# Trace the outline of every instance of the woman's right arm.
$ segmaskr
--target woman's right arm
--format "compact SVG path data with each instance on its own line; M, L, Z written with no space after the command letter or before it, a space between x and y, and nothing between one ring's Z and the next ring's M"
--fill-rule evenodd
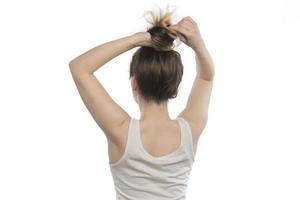
M205 126L208 119L208 111L214 76L215 72L214 69L214 65L210 55L202 39L198 28L196 23L189 17L185 17L176 25L171 27L182 35L181 40L195 51L196 67L197 71L188 100L186 106L179 116L184 118L189 123L194 134L199 137L203 130Z

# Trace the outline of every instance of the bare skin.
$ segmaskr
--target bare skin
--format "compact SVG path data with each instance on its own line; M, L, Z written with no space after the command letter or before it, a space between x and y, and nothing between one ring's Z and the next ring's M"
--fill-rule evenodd
M131 118L128 113L119 106L109 95L93 73L111 59L132 48L140 46L151 46L151 35L147 32L139 32L132 35L105 43L92 49L72 60L69 64L72 75L80 95L87 108L93 117L95 121L103 131L106 136L108 143L109 163L115 163L120 159L125 149L129 124ZM207 122L209 101L212 89L214 74L214 65L202 39L196 22L189 16L184 18L175 25L169 27L170 30L180 33L180 39L195 51L196 66L197 72L186 106L178 116L183 118L190 124L194 145L194 151L196 154L197 144L198 140ZM146 103L141 95L138 94L137 86L134 76L130 81L134 98L138 105L141 113L140 124L140 128L142 143L147 152L153 156L160 156L168 154L177 149L180 143L180 128L176 121L170 118L167 103L160 105L153 103Z

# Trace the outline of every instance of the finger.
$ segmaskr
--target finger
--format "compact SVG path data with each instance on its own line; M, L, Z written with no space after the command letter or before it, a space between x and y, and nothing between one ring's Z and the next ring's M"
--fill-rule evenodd
M178 35L179 39L185 43L187 42L187 40L186 36L182 35L184 34L179 33Z
M191 18L190 17L190 21L196 25L197 23Z
M181 41L185 42L186 43L188 39L187 32L188 31L185 30L177 32L177 34Z
M186 24L177 25L173 25L169 27L169 29L174 30L178 32L187 32L189 29L189 25L185 23Z
M172 25L167 28L177 31L178 31L178 25Z
M184 18L179 22L177 22L179 23L175 25L179 28L178 29L182 26L186 26L184 27L190 26L188 27L194 26L194 23L186 18Z
M185 20L186 21L194 25L198 24L189 16L188 16L184 18Z
M178 35L179 39L184 42L188 41L187 40L186 37L183 32L187 32L184 30L182 33L182 28L181 28L177 25L172 25L168 27L171 31L175 31Z
M192 29L192 25L188 22L186 22L182 23L179 27L178 25L178 30L182 32L187 32L191 30Z
M187 20L186 23L187 23L191 26L195 26L196 25L193 21L189 20Z
M182 25L183 24L188 24L190 26L195 26L195 23L191 20L187 18L183 21Z

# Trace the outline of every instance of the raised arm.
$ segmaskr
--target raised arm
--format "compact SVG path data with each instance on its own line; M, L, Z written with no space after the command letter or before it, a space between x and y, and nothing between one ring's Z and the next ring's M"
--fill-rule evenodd
M185 108L179 115L186 119L190 124L194 130L198 137L204 128L208 119L208 111L210 98L212 90L214 74L214 67L212 63L211 59L205 47L200 50L195 50L196 65L197 71L187 103Z
M104 43L93 48L73 59L69 64L71 73L80 95L85 105L95 121L100 127L110 141L117 142L118 137L117 132L124 121L129 119L130 117L127 112L120 107L111 97L93 73L113 58L130 49L142 45L148 46L151 38L149 33L140 32L132 35L128 36Z
M186 105L182 112L178 115L185 119L190 124L192 131L196 136L200 136L205 126L208 119L208 111L210 98L212 90L214 75L214 64L201 36L196 21L195 23L191 17L185 17L176 25L170 28L175 30L181 34L181 40L189 46L195 51L196 67L196 73L190 94Z

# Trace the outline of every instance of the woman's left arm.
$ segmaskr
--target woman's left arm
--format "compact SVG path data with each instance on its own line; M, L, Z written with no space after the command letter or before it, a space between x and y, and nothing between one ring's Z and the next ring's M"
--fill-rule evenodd
M146 32L141 32L128 36L105 43L95 47L70 61L69 65L72 76L81 97L83 101L93 118L103 131L108 139L113 141L120 137L116 136L116 131L130 117L127 112L122 109L110 96L94 74L95 71L113 58L137 46L149 46L151 38L150 33Z

